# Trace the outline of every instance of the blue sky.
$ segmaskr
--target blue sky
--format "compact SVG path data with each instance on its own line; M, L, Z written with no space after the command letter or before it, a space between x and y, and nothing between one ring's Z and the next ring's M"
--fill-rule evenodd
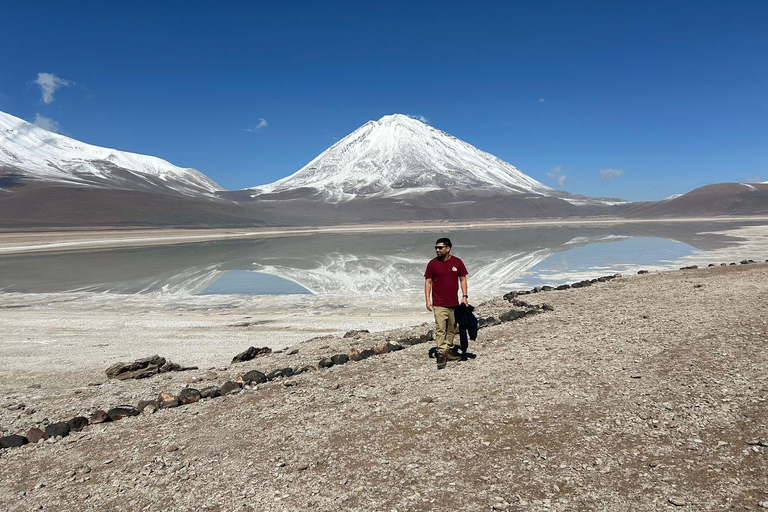
M641 200L659 199L713 182L768 181L768 1L717 2L412 2L201 2L13 2L3 8L4 51L0 54L0 110L52 127L84 142L162 157L177 165L195 167L230 190L267 183L295 172L330 145L369 120L398 112L427 118L431 124L509 162L544 184L577 193ZM46 84L53 95L45 98L40 84Z

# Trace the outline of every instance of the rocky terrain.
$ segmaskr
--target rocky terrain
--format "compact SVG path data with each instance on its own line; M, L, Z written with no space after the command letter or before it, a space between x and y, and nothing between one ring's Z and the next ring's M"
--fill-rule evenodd
M103 372L77 372L77 380L42 379L12 391L5 389L0 404L0 436L24 435L29 431L127 404L114 421L85 425L76 421L70 434L0 451L0 501L7 510L499 510L758 510L768 507L768 357L768 264L757 263L628 276L573 288L497 299L477 308L486 325L469 348L478 358L454 363L440 372L428 356L430 324L392 331L317 338L240 363L220 367L158 374L137 380L108 379ZM186 388L218 390L223 396L202 399ZM303 372L286 378L273 372L284 368ZM142 401L143 413L125 418Z

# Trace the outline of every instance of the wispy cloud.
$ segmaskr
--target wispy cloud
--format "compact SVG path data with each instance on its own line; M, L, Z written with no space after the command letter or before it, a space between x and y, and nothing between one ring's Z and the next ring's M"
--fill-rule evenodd
M752 177L749 177L745 179L745 182L748 183L762 183L765 181L761 178L756 176Z
M567 177L562 171L562 166L558 165L551 170L547 172L547 176L551 179L557 182L558 186L563 186L565 182Z
M413 115L407 114L409 118L415 119L421 122L426 124L430 124L430 120L426 117L422 115Z
M599 175L601 180L605 181L620 177L624 175L625 171L621 169L612 169L608 168L599 171Z
M32 122L34 125L45 130L57 133L62 133L62 128L58 122L50 118L42 116L37 112L33 121Z
M541 104L545 103L545 99L543 98L541 98L537 101Z
M44 104L51 104L54 100L54 93L60 88L74 84L74 82L60 78L51 73L38 73L37 79L33 82L39 86L40 86L42 94L42 100Z
M267 120L263 118L259 118L257 124L252 128L247 128L244 130L253 133L259 132L268 126L268 124Z

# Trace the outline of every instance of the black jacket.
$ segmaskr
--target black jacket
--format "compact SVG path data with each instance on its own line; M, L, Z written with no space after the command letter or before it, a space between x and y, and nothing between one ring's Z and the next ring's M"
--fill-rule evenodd
M460 303L454 310L455 319L459 327L459 332L462 352L466 353L468 348L468 337L473 341L475 341L477 337L478 327L478 321L472 312L474 308L473 306Z

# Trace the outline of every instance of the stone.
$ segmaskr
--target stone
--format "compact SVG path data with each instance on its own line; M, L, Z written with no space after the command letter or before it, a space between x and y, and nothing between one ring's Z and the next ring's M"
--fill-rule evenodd
M283 376L282 369L275 369L266 375L267 380L271 381L275 379L279 378Z
M158 372L158 369L166 363L166 359L158 355L154 355L147 357L136 360L132 363L117 363L109 367L105 372L109 378L117 378L121 380L125 380L131 378L144 378Z
M143 400L138 403L136 408L139 412L143 412L147 407L153 407L157 409L160 403L156 400Z
M501 322L513 321L525 316L526 312L513 309L501 314L500 317Z
M696 265L690 265L692 266L681 267L680 270L693 270L698 269L698 266Z
M331 357L331 359L334 365L341 365L346 364L349 360L349 356L345 354L336 354Z
M350 361L358 361L362 360L361 352L356 349L352 348L353 349L350 349L348 353L348 357Z
M257 357L263 356L271 353L273 351L268 347L261 347L259 348L251 346L245 351L237 355L232 359L232 363L245 362L253 359Z
M545 292L554 290L553 286L545 285L541 287L541 291Z
M59 436L64 437L70 433L70 429L69 425L65 422L59 422L50 424L45 427L45 433L50 437L55 437Z
M200 391L194 388L183 388L179 393L178 398L182 405L185 405L197 402L202 398Z
M215 386L211 386L205 388L201 390L201 398L215 398L221 396L221 393L219 388Z
M290 377L294 375L294 371L293 368L287 367L282 369L282 376L285 377Z
M29 443L29 441L26 437L18 435L7 435L9 436L0 437L0 448L8 448L19 447Z
M386 344L378 344L373 347L372 348L375 354L380 355L385 354L389 352L389 348L388 344L384 343Z
M149 367L119 374L115 378L119 380L140 379L147 378L160 373L160 367L156 366L149 366Z
M543 303L541 307L544 311L554 311L555 309L553 305L549 303Z
M267 382L268 378L265 374L257 370L252 370L245 373L242 377L243 381L247 383L254 383L258 384Z
M36 443L42 440L47 440L50 436L41 429L36 427L32 427L26 432L26 437L30 443Z
M181 404L180 400L176 397L175 396L172 398L167 400L161 401L158 404L158 409L162 409L179 407Z
M686 506L687 503L685 499L681 497L673 496L668 499L668 502L673 505L679 507Z
M540 293L542 291L542 287L540 286L535 286L532 290L533 293Z
M399 351L404 349L403 345L398 342L392 341L388 341L387 344L388 352L392 352Z
M711 263L707 265L708 269L710 267L715 267L715 264L713 263Z
M71 431L78 432L82 430L89 424L88 419L82 416L78 416L71 419L67 422Z
M106 411L101 410L97 410L89 417L89 423L93 424L97 424L112 421Z
M636 273L639 275L647 274L650 272L646 270L641 270Z
M162 392L158 394L157 402L161 403L167 401L175 400L179 398L177 396L170 393L164 392Z
M346 332L343 336L343 338L350 338L359 336L361 334L365 334L369 333L369 330L368 330L362 329L364 330L351 330Z
M564 284L559 286L558 287L557 285L556 290L560 291L569 289L572 287L568 284Z
M375 355L377 354L372 350L370 349L365 349L360 352L360 355L362 359L366 359Z
M233 381L226 381L221 387L220 392L222 396L237 393L241 390L242 387L241 384Z
M512 301L518 294L519 293L515 291L511 291L503 295L503 299L508 301Z
M333 362L331 358L326 357L321 359L319 363L319 367L324 368L328 368L332 367L334 363Z
M121 405L108 410L107 413L112 421L117 421L127 417L139 415L139 411L135 407L128 405Z

